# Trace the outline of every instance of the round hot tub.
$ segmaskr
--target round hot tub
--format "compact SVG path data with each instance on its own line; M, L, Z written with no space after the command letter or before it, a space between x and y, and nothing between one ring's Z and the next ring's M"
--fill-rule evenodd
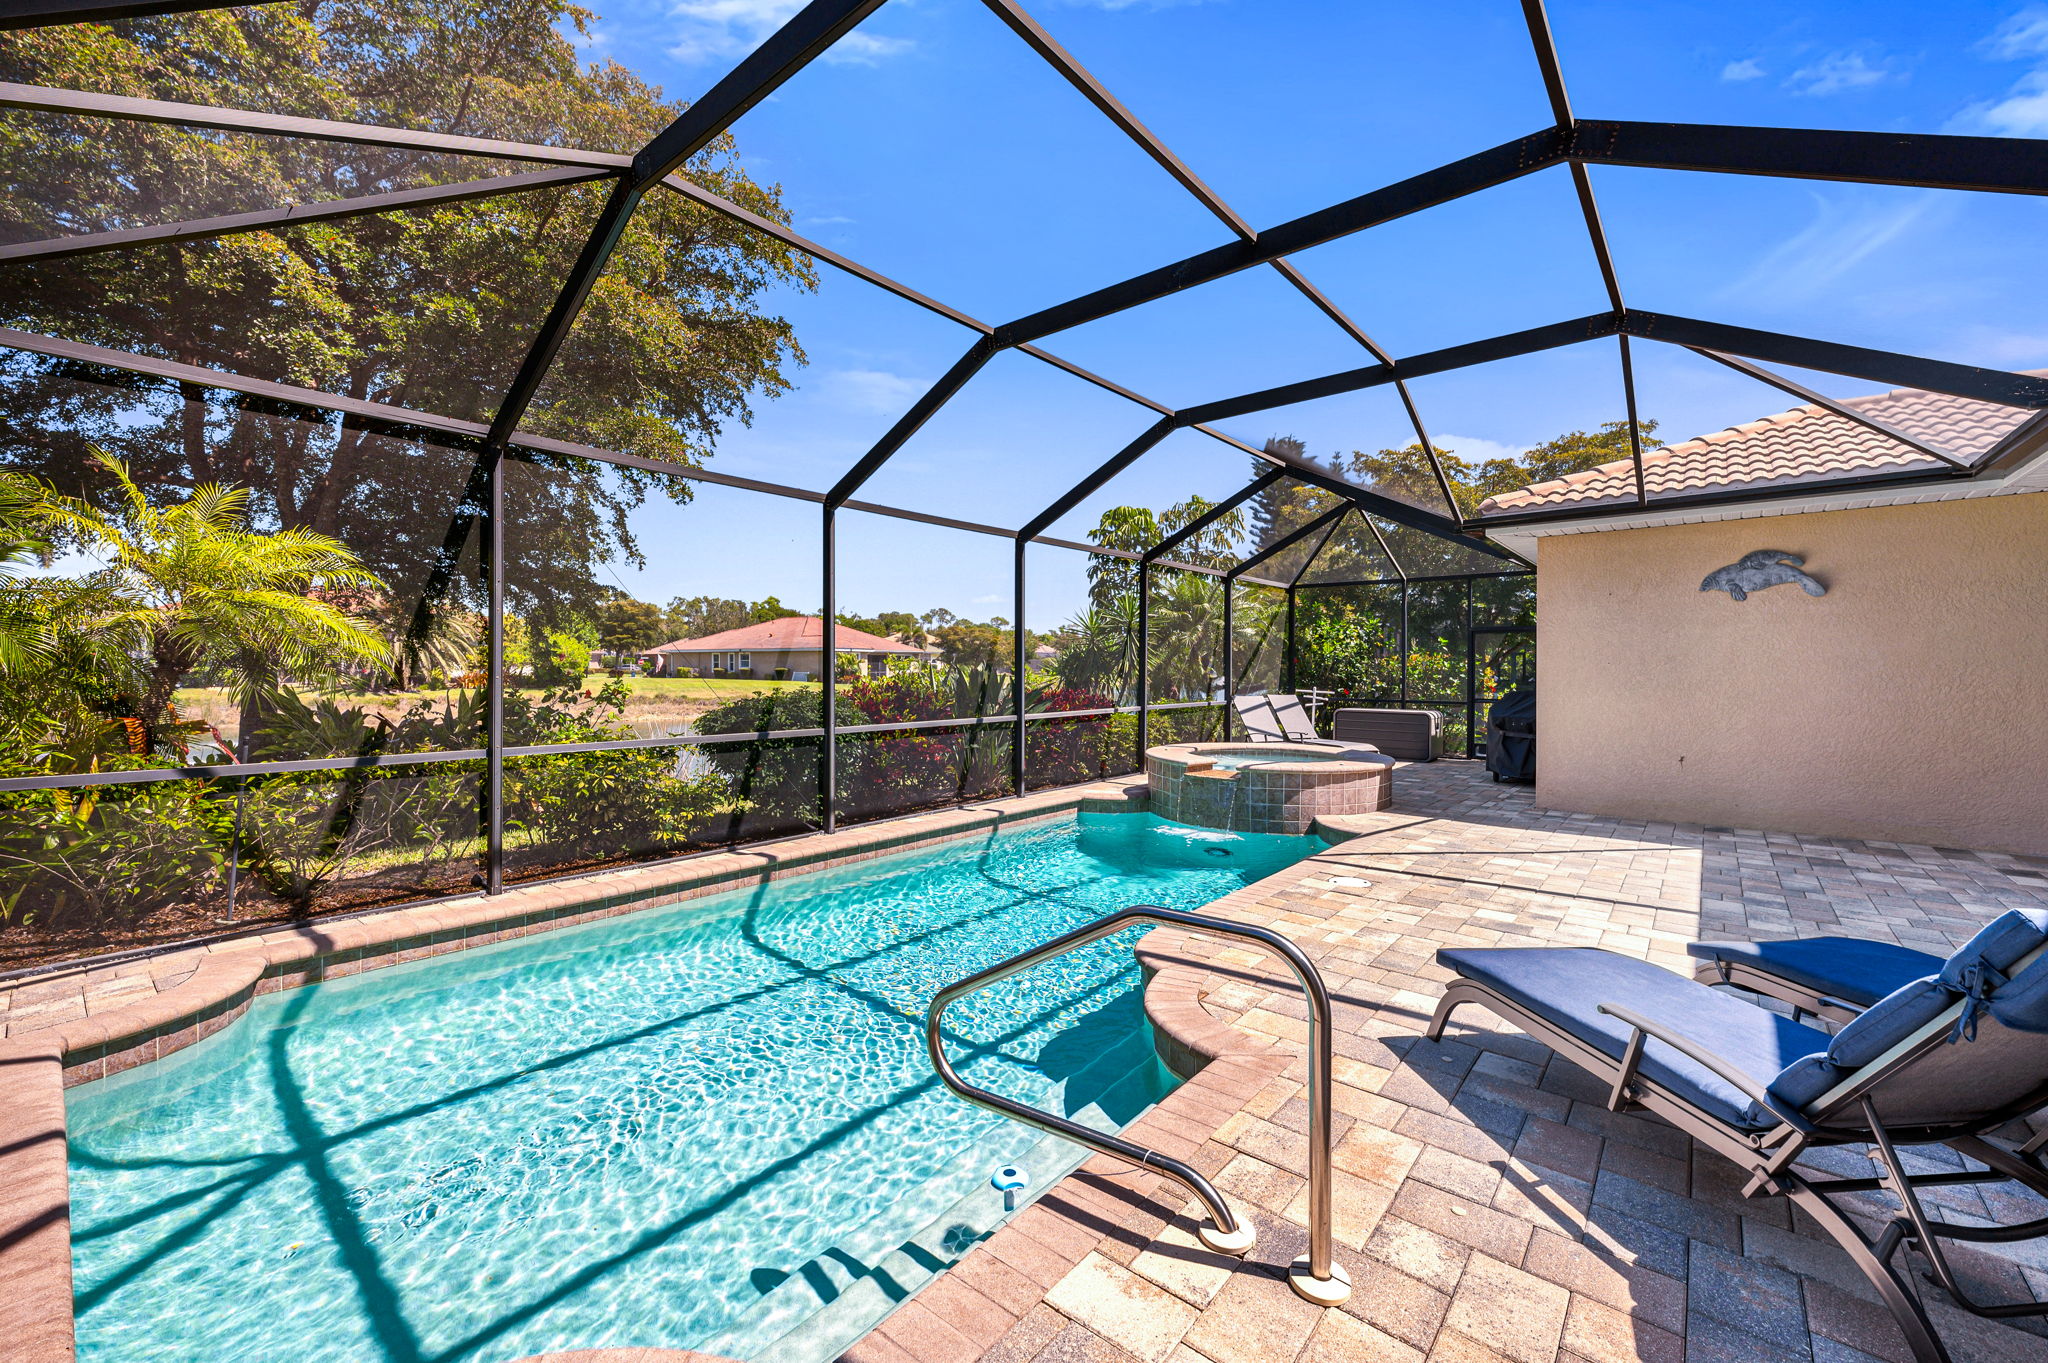
M1155 746L1146 753L1149 808L1153 813L1176 822L1249 833L1305 834L1316 817L1372 812L1390 805L1392 760L1366 745L1338 748L1286 743L1208 743Z

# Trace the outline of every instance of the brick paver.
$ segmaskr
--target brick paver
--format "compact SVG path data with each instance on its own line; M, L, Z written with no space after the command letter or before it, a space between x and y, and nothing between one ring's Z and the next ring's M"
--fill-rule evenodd
M1861 936L1946 952L2006 907L2048 907L2048 863L2041 858L1598 818L1538 810L1528 789L1494 785L1470 762L1401 768L1391 809L1337 821L1359 836L1211 909L1286 932L1316 960L1337 1001L1335 1253L1355 1285L1342 1309L1304 1304L1284 1287L1285 1267L1306 1244L1305 1010L1292 983L1237 945L1191 944L1168 991L1293 1064L1267 1081L1243 1080L1236 1105L1180 1113L1170 1128L1177 1139L1207 1128L1191 1159L1259 1226L1259 1246L1236 1268L1201 1249L1190 1233L1199 1212L1175 1186L1097 1158L952 1272L1031 1257L1041 1292L1002 1303L1014 1323L980 1357L1005 1363L1148 1359L1185 1363L1747 1363L1894 1363L1908 1358L1890 1318L1841 1252L1777 1200L1744 1200L1735 1169L1658 1120L1606 1111L1603 1086L1481 1010L1463 1011L1439 1045L1420 1037L1446 977L1432 959L1443 945L1595 944L1691 973L1683 945L1699 937ZM1936 1301L1937 1323L1959 1363L2048 1363L2048 1328L1989 1323ZM1958 1253L1981 1297L2048 1290L2048 1253ZM2048 1213L2030 1196L1956 1189L1938 1193L1945 1216L2016 1219ZM850 1361L899 1357L910 1341L892 1320L846 1355ZM1121 1223L1106 1228L1097 1199L1116 1186ZM1133 1129L1146 1140L1167 1127L1146 1118Z

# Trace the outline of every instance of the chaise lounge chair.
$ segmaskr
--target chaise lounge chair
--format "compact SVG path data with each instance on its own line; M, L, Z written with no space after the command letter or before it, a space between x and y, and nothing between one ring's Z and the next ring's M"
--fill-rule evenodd
M1942 1288L1966 1311L1996 1319L2048 1314L2048 1302L1981 1305L1965 1295L1940 1242L2012 1242L2048 1236L2048 1218L2002 1227L1963 1226L1931 1219L1917 1192L1929 1186L2012 1180L2048 1197L2047 1135L2011 1150L1985 1137L2048 1098L2048 912L2012 910L1932 970L1877 1000L1833 1036L1644 961L1594 948L1477 948L1440 950L1436 960L1456 974L1426 1030L1436 1040L1457 1007L1480 1003L1607 1083L1610 1110L1647 1109L1734 1163L1748 1175L1744 1196L1785 1195L1836 1241L1877 1290L1906 1337L1916 1363L1951 1363L1899 1253L1911 1241ZM1819 1146L1869 1145L1882 1173L1876 1178L1821 1178L1795 1166L1800 1155ZM1833 1200L1874 1190L1892 1193L1900 1208L1872 1239ZM1989 1168L1909 1173L1897 1146L1938 1142Z
M1240 695L1233 698L1233 707L1252 742L1287 742L1358 751L1378 751L1369 745L1341 742L1323 739L1317 734L1296 695L1270 694Z
M1697 942L1687 945L1688 953L1699 960L1693 977L1701 982L1732 985L1791 1004L1797 1021L1803 1013L1845 1023L1903 985L1940 971L1945 958L1898 945L1852 938L1829 936L1759 942Z

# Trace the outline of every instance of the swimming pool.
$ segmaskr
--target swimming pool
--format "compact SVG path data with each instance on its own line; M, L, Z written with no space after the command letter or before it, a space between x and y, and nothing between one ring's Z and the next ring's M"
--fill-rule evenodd
M965 1104L940 1088L923 1050L923 1008L940 985L1131 902L1193 909L1323 847L1311 838L1229 835L1125 813L1056 820L260 998L237 1025L172 1057L68 1092L78 1356L93 1363L294 1359L296 1363L485 1363L561 1348L654 1345L797 1363L831 1356L1001 1219L988 1176L1002 1162L1024 1162L1041 1189L1085 1152ZM1137 929L1048 963L956 1006L951 1050L969 1080L1104 1126L1128 1123L1172 1086L1150 1047L1130 945Z

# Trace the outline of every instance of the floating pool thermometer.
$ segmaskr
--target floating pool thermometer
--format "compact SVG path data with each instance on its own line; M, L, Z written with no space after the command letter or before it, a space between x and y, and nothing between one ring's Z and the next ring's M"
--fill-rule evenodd
M1018 1192L1028 1186L1029 1175L1018 1166L1003 1166L997 1170L991 1179L991 1186L1002 1193L1005 1213L1016 1211Z

